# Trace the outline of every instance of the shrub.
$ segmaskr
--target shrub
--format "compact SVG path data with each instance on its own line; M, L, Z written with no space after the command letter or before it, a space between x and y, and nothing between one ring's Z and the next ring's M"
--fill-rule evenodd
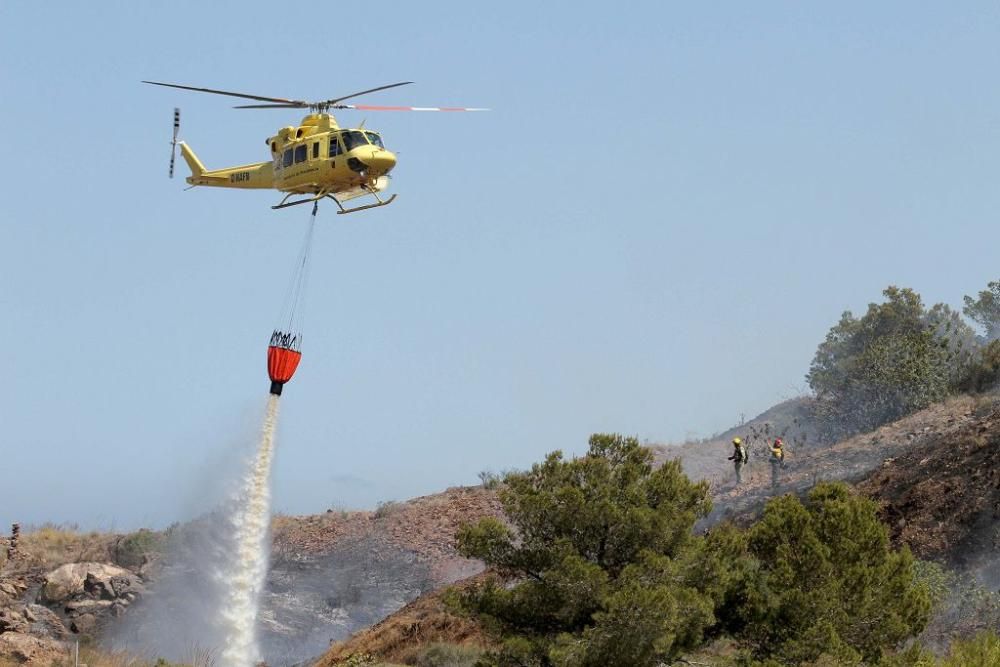
M374 517L377 519L383 519L390 516L400 509L400 502L390 500L379 502L374 513Z
M1000 664L1000 637L994 632L988 632L979 635L971 640L959 641L953 644L948 656L942 660L939 667L995 667Z
M162 553L164 546L165 539L163 534L147 529L140 529L139 531L126 535L118 539L114 549L114 561L123 567L134 568L141 566L148 561L150 557Z
M490 470L483 470L478 475L481 484L484 488L490 490L495 489L503 482L503 476Z
M567 460L557 451L525 473L508 473L498 495L512 527L491 517L459 530L458 543L461 554L481 560L516 583L507 587L495 578L462 594L461 606L496 629L504 646L482 657L480 665L586 665L641 667L671 660L700 643L703 631L714 622L713 609L726 578L723 568L707 552L705 539L691 534L695 521L710 511L707 484L690 482L676 460L653 470L651 453L634 439L615 435L593 435L587 456Z
M980 292L975 299L968 296L964 297L965 306L963 310L964 314L983 328L987 341L1000 339L1000 281L989 282L987 289Z
M876 505L840 484L815 485L804 503L792 495L769 501L762 519L745 531L724 523L699 536L692 532L696 522L711 510L705 483L693 484L672 460L654 471L650 453L634 439L611 435L594 435L587 456L567 460L557 451L527 472L508 475L498 494L508 522L488 518L458 531L458 547L463 555L484 560L499 576L453 594L459 608L478 617L500 640L500 649L485 652L476 665L502 667L645 667L674 663L712 637L730 636L737 642L739 665L837 667L873 664L926 626L933 598L942 598L942 573L932 565L918 567L909 550L892 550L886 527L879 522Z
M914 559L908 550L892 551L886 527L878 521L876 503L852 493L845 484L822 483L813 488L804 504L792 495L769 501L761 520L747 531L746 575L730 598L736 603L726 611L724 622L755 659L797 665L821 659L839 661L830 664L876 663L884 652L922 631L928 620L932 599L925 583L917 579Z
M886 299L882 304L870 304L864 316L857 318L847 311L820 344L806 377L817 398L817 415L826 426L826 437L832 439L875 428L940 400L957 389L968 373L968 367L975 353L976 337L959 315L942 303L926 311L919 295L912 290L889 287L883 293Z
M443 643L434 643L422 651L415 660L416 667L473 667L478 659L482 654L482 650L476 647Z

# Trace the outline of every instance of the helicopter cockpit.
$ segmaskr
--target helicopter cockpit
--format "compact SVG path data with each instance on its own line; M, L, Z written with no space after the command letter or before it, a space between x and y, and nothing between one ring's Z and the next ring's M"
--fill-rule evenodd
M347 151L360 146L364 146L370 144L378 147L384 149L384 146L380 136L376 132L356 130L348 130L341 133L341 138Z

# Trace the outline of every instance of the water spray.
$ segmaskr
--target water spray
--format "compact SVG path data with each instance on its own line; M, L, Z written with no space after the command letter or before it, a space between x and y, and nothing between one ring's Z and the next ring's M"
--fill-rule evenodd
M232 556L232 567L223 575L227 591L222 617L225 634L225 641L221 661L221 667L250 667L259 662L261 656L257 639L256 626L261 593L265 584L269 560L270 476L279 406L278 394L271 394L268 399L258 451L241 484L238 509L230 518L235 544L235 552Z
M308 277L308 264L317 210L314 206L292 281L286 296L281 325L273 331L268 347L267 364L270 388L258 450L242 481L230 520L235 550L222 576L226 596L221 615L225 639L219 667L252 667L260 661L261 655L256 629L262 591L266 582L270 550L270 479L280 398L284 385L292 379L301 359L303 304Z

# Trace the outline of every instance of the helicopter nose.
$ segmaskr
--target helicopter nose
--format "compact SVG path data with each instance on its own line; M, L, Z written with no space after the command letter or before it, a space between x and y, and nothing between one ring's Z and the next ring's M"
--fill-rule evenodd
M388 173L396 164L396 157L391 151L385 150L379 150L374 152L370 158L365 160L372 169L384 174Z

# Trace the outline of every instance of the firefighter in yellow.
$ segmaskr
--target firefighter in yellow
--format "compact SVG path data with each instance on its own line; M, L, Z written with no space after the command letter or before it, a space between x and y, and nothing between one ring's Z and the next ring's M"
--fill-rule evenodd
M778 484L779 468L785 468L785 454L781 438L776 438L773 444L770 448L771 455L770 459L771 469L771 488L777 488Z
M734 461L734 466L736 477L736 485L742 484L741 470L748 461L748 453L740 437L734 437L732 441L734 448L733 454L727 460Z

